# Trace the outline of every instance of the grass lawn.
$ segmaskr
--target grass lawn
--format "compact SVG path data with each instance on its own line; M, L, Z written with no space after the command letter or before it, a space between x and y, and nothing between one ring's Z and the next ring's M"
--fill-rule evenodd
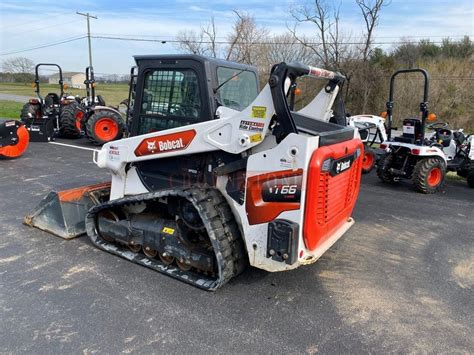
M3 118L8 118L19 119L20 115L20 112L23 106L23 103L12 101L0 100L0 117Z
M128 84L105 84L97 83L96 90L96 95L101 95L104 99L107 105L117 106L123 99L128 98ZM0 83L0 93L19 95L33 97L37 97L31 84L11 83ZM54 92L59 93L59 86L51 84L40 84L41 95L43 96L49 92ZM68 88L65 92L74 96L78 95L82 97L85 96L85 90L80 89Z

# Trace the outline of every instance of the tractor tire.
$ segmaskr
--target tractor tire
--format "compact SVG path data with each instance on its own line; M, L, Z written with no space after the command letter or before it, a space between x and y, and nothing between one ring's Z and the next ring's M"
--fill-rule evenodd
M391 174L388 170L392 164L393 157L391 153L388 153L381 156L378 163L376 173L377 171L377 175L381 181L392 184L395 183L395 179L392 173Z
M470 188L474 188L474 164L471 160L470 166L471 165L468 172L467 177L467 183Z
M415 188L419 192L426 194L430 194L434 193L438 191L444 186L446 177L446 167L444 163L441 159L435 158L425 158L419 160L416 164L413 171L412 178Z
M120 139L122 138L125 127L124 121L120 115L111 110L96 110L85 123L85 129L88 139L95 145L102 145L108 142Z
M80 105L76 102L72 102L63 108L61 113L60 120L60 126L59 133L61 137L66 138L73 138L73 139L81 137L81 121L76 118L77 113L82 111Z
M37 104L26 103L21 110L20 115L20 119L24 124L29 125L33 123L34 121L38 116L40 112L40 106L41 105Z
M362 174L366 174L371 172L375 166L376 160L376 155L374 150L367 146L365 146L364 149L364 155L362 163Z

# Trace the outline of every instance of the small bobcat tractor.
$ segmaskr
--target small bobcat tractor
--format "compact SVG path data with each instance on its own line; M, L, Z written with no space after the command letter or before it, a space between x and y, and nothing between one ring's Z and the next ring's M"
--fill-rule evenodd
M474 187L474 143L472 137L466 137L462 130L454 131L447 129L448 125L441 122L430 124L427 127L435 131L427 139L425 135L426 120L434 121L437 117L428 111L429 74L423 69L407 69L397 71L392 75L390 83L389 98L386 105L388 121L388 140L380 146L387 152L380 158L377 169L378 176L384 182L393 183L403 179L412 179L416 190L422 193L429 194L439 191L444 185L447 171L455 171L459 175L467 178L469 186ZM422 73L424 80L423 100L420 104L421 118L407 118L403 120L403 127L402 136L391 138L391 129L393 120L394 92L395 79L398 75L407 73Z
M93 159L98 166L110 170L111 182L49 194L25 220L27 224L46 230L64 238L72 238L86 232L95 247L206 290L215 290L243 271L247 264L272 272L282 271L313 263L345 233L353 223L351 216L360 188L363 145L355 128L321 121L314 118L329 111L323 103L333 102L334 91L345 80L341 74L296 63L274 65L267 84L258 94L258 81L255 67L194 55L136 56L137 74L131 78L133 93L130 104L131 122L130 137L104 144L100 151L95 151ZM290 86L302 75L327 80L333 88L330 92L323 90L305 109L295 112L289 109L287 94Z
M120 113L117 109L107 106L101 95L96 95L95 91L96 83L93 68L90 66L85 69L86 79L84 83L86 86L86 97L80 98L65 107L61 116L68 120L74 120L76 124L76 134L80 135L83 131L88 139L95 145L99 145L122 138L125 130L125 123Z

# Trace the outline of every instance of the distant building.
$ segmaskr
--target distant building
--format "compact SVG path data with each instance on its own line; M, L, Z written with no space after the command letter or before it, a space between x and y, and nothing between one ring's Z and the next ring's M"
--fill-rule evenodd
M79 89L85 89L85 86L84 82L86 79L85 74L81 72L63 72L63 83L68 85L69 87ZM49 75L48 80L49 84L57 84L59 79L59 73L55 73L57 74Z

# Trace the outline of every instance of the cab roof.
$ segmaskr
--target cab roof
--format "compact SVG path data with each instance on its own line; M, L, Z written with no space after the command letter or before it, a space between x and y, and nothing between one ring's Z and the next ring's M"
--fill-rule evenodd
M216 58L193 54L170 54L168 55L138 55L134 56L135 61L138 65L144 61L158 61L169 62L166 64L171 64L170 61L191 60L199 62L204 64L208 63L214 66L221 66L252 71L257 73L257 68L254 66Z

